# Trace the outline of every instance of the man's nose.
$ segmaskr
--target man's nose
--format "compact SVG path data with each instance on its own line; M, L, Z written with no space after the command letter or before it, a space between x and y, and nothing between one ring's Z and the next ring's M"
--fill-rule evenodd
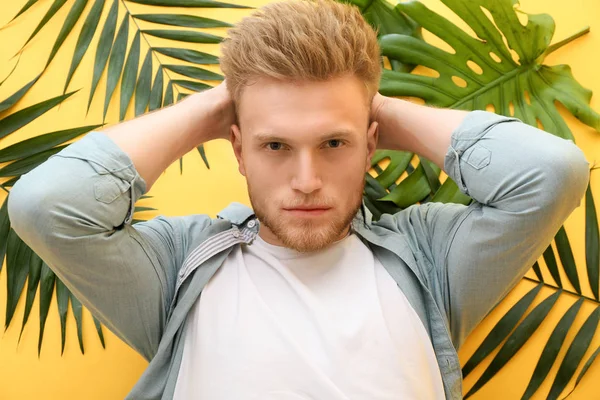
M306 194L309 194L321 188L322 187L322 183L319 169L318 164L314 156L308 152L304 152L299 154L291 185L292 189L300 191Z

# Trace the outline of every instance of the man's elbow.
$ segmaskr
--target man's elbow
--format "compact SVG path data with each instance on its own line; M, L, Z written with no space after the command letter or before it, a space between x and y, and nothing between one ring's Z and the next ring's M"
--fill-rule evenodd
M551 185L553 193L547 193L553 195L555 200L561 202L565 206L569 208L569 213L579 206L587 188L589 181L590 172L589 163L585 157L583 151L572 142L568 140L568 145L563 146L548 160L550 165L550 173L547 178L551 181Z
M41 238L41 233L49 229L50 224L49 219L51 213L48 202L53 192L47 190L53 185L49 182L45 183L29 179L29 176L25 175L18 180L10 191L7 201L7 210L11 227L20 238L32 248Z

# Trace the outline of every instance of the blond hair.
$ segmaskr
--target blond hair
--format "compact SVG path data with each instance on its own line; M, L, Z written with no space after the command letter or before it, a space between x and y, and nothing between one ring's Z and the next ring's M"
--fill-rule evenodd
M290 0L269 4L257 10L228 31L228 36L222 44L221 68L226 77L228 89L237 104L243 88L259 78L273 78L277 80L308 81L322 81L350 74L354 75L364 83L370 100L377 92L381 75L380 52L375 31L363 18L357 7L332 0Z

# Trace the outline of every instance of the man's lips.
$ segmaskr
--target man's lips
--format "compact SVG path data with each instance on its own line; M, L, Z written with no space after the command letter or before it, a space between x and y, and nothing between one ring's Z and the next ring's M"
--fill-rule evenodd
M300 216L319 215L323 214L332 208L320 206L316 207L312 206L308 207L299 206L301 207L288 208L284 208L285 211L289 212L294 215Z

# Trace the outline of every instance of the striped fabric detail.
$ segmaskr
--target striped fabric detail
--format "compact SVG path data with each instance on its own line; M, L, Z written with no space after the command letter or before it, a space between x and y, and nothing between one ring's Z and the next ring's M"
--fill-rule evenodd
M176 297L179 289L187 277L198 267L203 263L218 253L238 243L251 243L255 238L257 233L252 230L245 227L240 230L235 226L230 229L217 234L211 237L202 243L189 254L184 261L178 276L174 298Z

